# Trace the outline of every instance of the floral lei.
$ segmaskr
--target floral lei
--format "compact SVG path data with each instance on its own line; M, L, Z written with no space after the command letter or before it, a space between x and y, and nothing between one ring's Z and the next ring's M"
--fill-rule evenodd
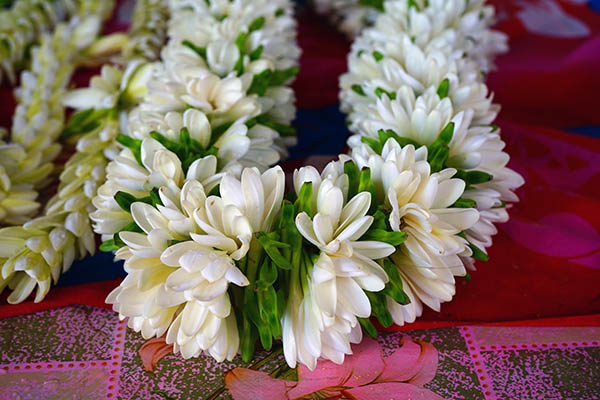
M278 165L296 139L291 123L295 116L294 93L289 86L299 69L292 5L289 0L168 0L168 39L157 62L140 61L131 54L150 56L162 41L151 36L134 41L145 48L123 52L131 59L124 70L106 65L90 87L63 95L63 104L79 109L62 131L62 138L78 137L77 152L62 173L59 194L49 202L44 215L0 234L4 284L13 288L11 302L23 301L37 284L39 302L66 264L94 250L90 222L103 241L101 249L125 261L126 278L106 299L130 327L147 338L163 336L185 359L207 353L219 361L230 360L240 352L244 360L252 359L257 343L268 350L281 338L286 361L292 368L299 362L313 370L320 357L340 364L364 335L378 335L369 317L375 317L383 327L415 321L426 305L436 311L455 294L455 277L466 277L475 260L486 261L496 223L507 221L509 203L519 200L513 192L524 180L506 166L509 159L494 120L498 110L482 80L495 54L506 49L506 37L489 29L494 11L479 0L390 0L386 1L320 0L315 3L355 38L348 60L348 72L340 78L341 109L348 114L350 152L329 163L321 173L309 165L293 172L292 190L286 193L285 173ZM154 26L165 18L142 18ZM131 32L146 32L139 23Z

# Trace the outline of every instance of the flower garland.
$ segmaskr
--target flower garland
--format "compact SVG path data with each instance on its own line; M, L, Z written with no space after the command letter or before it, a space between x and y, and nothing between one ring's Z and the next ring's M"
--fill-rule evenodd
M349 73L340 78L342 109L347 112L352 136L349 140L350 152L329 163L321 173L309 165L293 172L293 192L285 194L285 174L277 164L293 139L294 95L288 84L296 73L298 56L291 5L287 0L170 0L169 42L161 51L161 63L130 65L123 75L107 67L87 91L66 97L67 103L79 104L90 98L95 109L81 111L71 121L76 133L97 128L99 105L131 104L143 94L143 101L121 117L120 149L104 146L104 155L111 160L106 167L106 181L96 191L91 215L94 231L102 235L102 250L114 251L117 259L123 259L127 276L105 299L143 338L161 337L186 359L207 353L219 361L230 360L240 352L246 362L252 358L257 342L267 350L281 338L286 361L293 369L299 362L314 370L320 357L340 364L364 334L378 335L369 318L375 316L383 327L415 321L425 305L437 310L455 294L455 276L466 276L475 259L484 260L497 222L506 221L508 203L518 200L513 191L523 183L521 176L506 167L509 158L493 121L498 111L481 79L502 39L483 46L477 38L488 36L492 12L482 2L391 0L380 5L372 27L364 29L357 38L348 59ZM50 209L70 210L87 203L103 173L89 168L93 164L76 161L65 170L61 196L50 203ZM46 259L63 235L49 233L47 239L27 238L27 246ZM77 231L83 211L63 225L78 237L80 249L89 245L89 234ZM79 141L80 148L96 148L104 136L102 132ZM21 271L28 259L4 263L3 271ZM41 267L20 275L41 277ZM71 196L71 187L83 189L84 196ZM87 187L80 178L90 176L96 179ZM37 223L54 226L51 218ZM476 35L474 41L466 38L469 30ZM114 115L110 132L117 131ZM19 300L26 290L18 288Z
M11 8L0 12L0 83L4 72L10 81L14 83L16 74L24 65L24 61L28 47L39 42L43 35L53 31L60 22L67 21L77 16L83 18L92 15L98 15L101 19L105 19L109 16L112 9L112 2L108 1L58 0L17 0Z
M258 269L257 259L262 249L253 236L256 232L271 231L283 199L284 175L280 167L266 169L286 154L286 144L293 143L294 93L287 85L297 72L299 50L295 42L295 25L290 1L284 0L258 2L247 0L205 2L199 1L171 1L170 41L162 53L162 65L149 85L147 99L129 114L127 133L118 139L125 148L108 166L106 184L99 188L94 204L98 210L90 215L95 222L95 231L103 235L103 250L116 250L116 258L124 260L128 276L106 299L122 317L129 317L128 325L146 338L167 334L167 339L186 359L206 351L218 360L233 359L239 348L238 322L231 305L243 306L244 288L251 282L240 269L255 271L249 275L253 282ZM228 289L235 285L238 289L233 300Z
M368 318L374 315L383 326L411 322L421 314L423 303L436 310L455 294L454 276L465 276L473 258L483 259L496 221L507 219L506 202L517 200L512 191L522 184L522 177L505 167L508 160L496 127L490 125L496 114L477 62L458 47L465 43L452 33L452 17L447 28L432 27L430 32L422 29L418 41L399 22L390 36L394 16L385 12L358 37L349 57L349 73L341 79L342 108L350 112L351 152L332 162L320 174L311 166L294 171L294 192L284 198L284 174L278 166L264 171L268 163L252 164L238 151L223 152L222 137L235 137L230 146L249 147L243 136L248 124L231 122L253 120L236 110L243 109L256 116L256 105L231 82L242 59L233 46L210 39L214 27L231 27L222 3L184 2L189 8L174 14L176 45L182 40L224 78L205 75L205 63L190 60L168 46L163 53L164 70L162 81L149 83L148 99L130 117L130 136L121 142L130 148L122 152L97 199L96 230L104 235L106 249L116 249L117 258L124 259L128 277L106 299L122 317L129 317L129 326L147 337L166 335L166 341L186 358L205 352L220 361L233 358L240 348L243 360L251 359L257 340L267 350L281 337L286 360L292 368L299 362L313 369L320 356L340 364L363 333L378 334ZM439 13L437 1L427 5L408 1L385 2L385 10L403 6L413 18ZM248 32L255 23L254 9L241 0L226 6L249 13ZM223 136L212 140L213 124L225 124ZM255 74L244 87L253 87L260 74ZM224 20L207 17L207 9ZM212 155L204 149L215 143ZM189 26L201 27L190 35ZM192 16L205 22L192 24ZM453 11L462 16L463 7Z
M354 39L365 27L374 26L378 29L356 40L392 40L394 47L398 46L397 33L402 39L406 38L426 51L434 49L449 51L451 58L460 58L465 54L478 62L483 71L489 71L493 66L491 61L496 54L507 51L507 36L500 32L491 30L490 26L494 23L494 7L485 4L485 0L365 0L315 0L318 12L328 14L341 31ZM384 35L377 38L371 35Z
M100 19L93 15L82 21L78 18L73 19L70 23L58 25L52 36L45 35L40 46L32 50L32 71L23 71L21 78L21 87L14 91L18 103L14 114L10 142L1 142L4 156L0 162L3 185L4 198L0 206L0 221L4 224L16 225L24 223L36 213L40 205L35 200L38 194L36 190L49 184L48 178L53 170L52 162L60 151L60 145L55 142L62 129L64 118L64 108L60 102L60 98L69 82L80 52L89 46L95 38L100 28Z
M1 261L3 265L0 287L9 286L13 291L8 298L9 303L20 303L37 287L35 302L41 301L49 291L52 282L56 283L60 275L68 270L74 260L95 253L96 245L88 215L92 207L91 200L96 194L97 189L105 180L106 158L117 152L115 139L119 130L118 115L138 102L141 93L145 92L145 81L151 74L152 66L139 58L130 62L124 71L117 67L105 65L100 75L92 78L90 88L78 89L65 94L62 99L62 104L82 110L73 116L66 126L57 125L51 138L46 138L46 146L60 133L63 140L72 136L85 134L77 143L76 152L66 163L60 176L57 194L49 200L42 215L27 222L21 227L0 228L0 246L3 250ZM160 28L156 34L140 28L145 23L155 28L157 23L166 12L166 6L159 2L148 0L138 0L133 25L138 27L128 46L132 54L140 54L135 49L140 42L143 53L156 56L165 37L160 38ZM62 122L62 106L59 98L54 98L54 108L60 111L60 117ZM61 147L56 143L52 143L57 152ZM32 204L36 193L32 191ZM39 174L40 169L30 168ZM159 38L150 39L149 35ZM64 94L61 90L55 94Z

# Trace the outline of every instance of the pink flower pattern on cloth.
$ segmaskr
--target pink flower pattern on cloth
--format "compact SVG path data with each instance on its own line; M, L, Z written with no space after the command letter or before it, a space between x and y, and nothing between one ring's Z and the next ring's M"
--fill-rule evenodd
M399 347L389 357L384 357L380 344L372 339L366 338L359 344L353 347L353 355L347 357L342 365L323 360L319 360L314 372L302 365L298 369L298 382L272 378L268 373L245 368L236 368L225 375L225 385L235 400L268 399L276 400L341 398L361 400L403 400L414 399L439 400L443 398L422 386L434 379L438 363L438 352L431 344L420 341L413 341L408 335L402 335L400 339Z

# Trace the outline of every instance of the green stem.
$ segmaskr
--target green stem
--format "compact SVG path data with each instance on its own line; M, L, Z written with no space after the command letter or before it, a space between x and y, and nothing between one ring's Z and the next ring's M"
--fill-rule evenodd
M251 241L249 250L246 256L247 260L246 265L246 276L251 284L255 282L258 269L262 256L263 249L257 239L253 236Z

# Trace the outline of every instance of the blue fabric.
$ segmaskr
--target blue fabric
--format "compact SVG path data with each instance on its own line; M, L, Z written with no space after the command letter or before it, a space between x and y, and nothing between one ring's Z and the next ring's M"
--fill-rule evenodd
M597 138L600 138L600 126L588 126L584 127L582 127L570 128L566 130L569 132L580 134Z
M312 109L300 109L297 113L297 118L293 125L297 130L298 140L298 144L290 149L290 155L289 160L293 160L307 157L311 155L325 155L338 154L343 151L348 135L348 131L345 125L345 115L339 111L339 105L335 104L327 107Z

